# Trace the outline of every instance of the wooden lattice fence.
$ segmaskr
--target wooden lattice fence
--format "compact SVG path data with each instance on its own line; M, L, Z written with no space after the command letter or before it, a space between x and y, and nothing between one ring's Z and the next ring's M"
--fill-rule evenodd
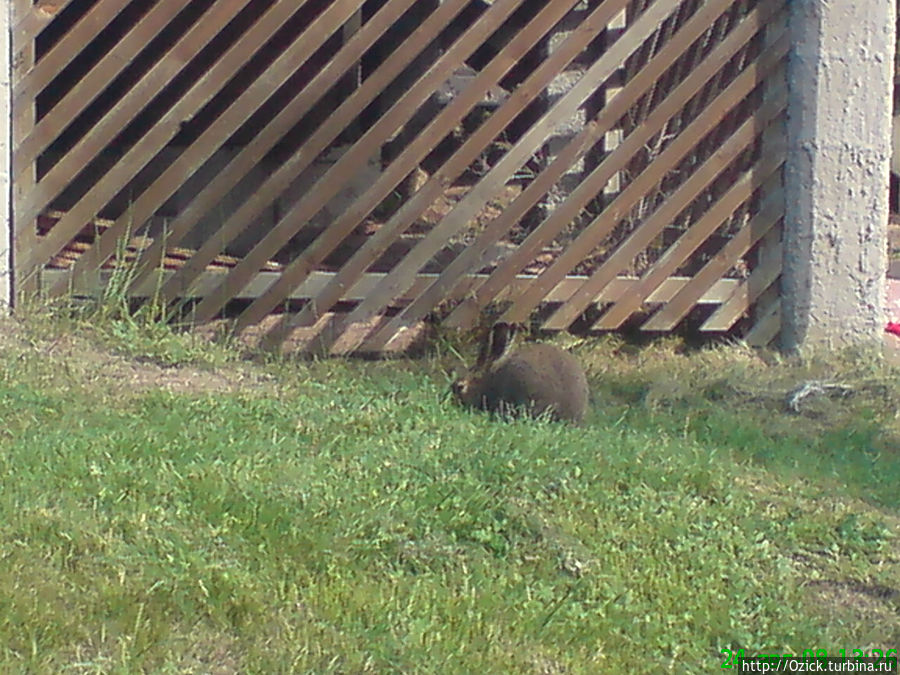
M182 316L201 324L226 315L237 332L256 335L269 348L298 339L306 348L340 353L405 349L427 319L458 327L473 327L488 309L512 322L534 321L544 329L615 329L634 321L644 330L671 331L693 311L702 330L725 331L738 326L755 343L769 343L779 332L780 223L785 209L780 168L783 162L784 60L788 47L783 0L158 0L58 0L36 4L14 0L14 271L19 288L39 287L49 293L94 293L114 276L129 295L183 308Z

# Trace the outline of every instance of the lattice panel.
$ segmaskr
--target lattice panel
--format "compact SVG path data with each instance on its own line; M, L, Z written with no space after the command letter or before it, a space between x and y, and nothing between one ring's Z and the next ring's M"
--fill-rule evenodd
M21 284L37 278L49 293L91 292L118 267L132 295L184 307L197 324L227 315L237 332L256 332L269 348L300 336L307 348L334 353L394 351L428 318L471 328L488 309L516 322L535 320L543 329L615 329L635 320L646 330L671 330L701 306L701 330L726 331L743 321L756 343L772 341L781 326L777 298L785 88L782 68L788 45L782 0L443 0L233 0L82 0L34 6L17 0L14 88L16 273Z

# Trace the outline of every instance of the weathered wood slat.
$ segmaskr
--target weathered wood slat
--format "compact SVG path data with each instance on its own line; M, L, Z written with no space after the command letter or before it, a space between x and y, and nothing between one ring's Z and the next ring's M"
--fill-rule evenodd
M131 230L140 229L153 214L216 149L254 113L260 100L264 100L293 74L297 63L304 63L334 30L353 15L353 1L334 4L316 19L255 82L246 89L136 200L109 229L104 232L91 255L73 268L72 275L77 276L95 266L115 251L117 239ZM224 81L235 73L254 46L264 44L296 11L290 2L280 2L274 6L254 24L232 49L228 56L223 56L215 66L220 69L231 63L229 72L215 75L209 82ZM137 263L139 268L133 283L139 283L145 273L159 262L164 247L178 245L185 233L183 229L176 229L177 222L145 252ZM311 89L313 82L306 89L306 110L310 109L321 92ZM294 118L275 131L279 139L298 119ZM260 151L259 158L267 151L254 143L250 145ZM323 78L333 78L335 74L332 68Z
M700 331L719 332L728 330L746 313L759 297L764 292L780 277L782 267L781 262L781 247L777 246L766 263L756 268L747 279L743 280L737 287L730 298L725 302L702 324Z
M437 307L457 306L445 322L467 326L491 300L510 305L503 319L517 321L545 302L553 313L543 326L564 329L590 305L606 310L590 328L613 330L638 311L657 311L641 329L674 325L698 303L717 306L700 330L727 331L752 310L748 342L767 345L781 329L779 224L784 214L780 169L784 152L775 133L752 168L735 162L782 109L785 84L773 75L788 45L782 0L603 0L573 9L580 0L528 4L521 0L484 2L479 18L447 44L443 31L472 5L470 0L443 0L406 17L418 24L378 65L364 59L417 0L384 0L364 22L361 0L325 0L304 21L304 0L271 0L238 29L237 41L191 82L114 156L112 142L178 72L186 75L202 49L254 0L205 3L196 8L185 0L142 5L104 56L36 123L36 100L106 27L136 7L127 0L93 0L34 64L36 37L69 0L11 0L14 20L13 114L17 288L34 279L54 293L97 294L109 283L125 283L128 298L199 303L192 315L195 324L211 318L232 298L250 301L231 328L267 348L289 345L332 353L402 351L428 332L422 318ZM267 63L266 70L216 110L215 117L194 134L179 134L180 124L229 91L222 88L287 23L297 20L307 27ZM79 138L70 138L71 119L97 107L107 85L147 56L143 48L162 30L177 30L174 40ZM671 276L701 250L702 242L746 210L751 217L693 278ZM402 180L422 164L432 174L386 222L359 229ZM638 278L621 274L673 220L683 221L690 208L691 224ZM558 193L569 195L518 245L500 244L542 199ZM437 145L485 99L494 99L492 111L449 152ZM554 243L601 191L605 209L562 250ZM390 142L399 149L371 182L358 191L356 174ZM544 115L509 143L503 133L540 98ZM311 127L299 148L293 141L297 123L331 98L340 99ZM511 91L495 94L513 67L534 56L540 63ZM263 104L268 120L244 148L230 144ZM289 265L271 261L300 232L312 240ZM245 229L266 218L250 254L241 258L219 254L250 239ZM96 216L136 184L125 214L102 224ZM489 151L485 174L470 188L452 185ZM162 236L138 236L172 204L178 209ZM209 226L220 208L224 222L195 249L178 246ZM746 280L722 278L754 250L756 267ZM624 232L615 231L642 200L656 205ZM533 7L509 35L489 37L517 11ZM444 107L430 120L422 120L423 106L437 92ZM616 41L598 39L618 16L626 27ZM749 98L765 75L768 95L754 112ZM85 178L83 168L108 155L112 168ZM325 228L319 222L349 190L353 195ZM523 190L501 209L489 202L501 194L509 201L511 177ZM222 210L224 200L235 201L249 180L261 184L240 203ZM310 72L295 92L280 92L288 78ZM553 157L533 175L532 161L545 148ZM299 175L315 175L313 186L298 190ZM277 111L269 111L276 91L288 99ZM206 183L195 195L185 195L187 181ZM46 214L54 200L68 204L64 213ZM565 276L589 262L587 276ZM357 139L335 153L338 138ZM553 104L548 86L564 90ZM344 314L332 314L334 306L355 306ZM600 88L616 87L615 96L603 97ZM453 205L435 226L432 216ZM476 231L473 221L494 216ZM171 145L177 134L191 144ZM45 174L35 186L38 162ZM286 312L266 317L282 303ZM465 229L467 248L456 240Z
M757 299L751 313L753 328L747 336L751 343L763 341L767 344L775 338L781 329L780 301L780 284L774 284ZM781 255L778 245L781 237L781 228L776 228L762 238L756 247L754 263L758 266L765 265L769 256L777 255L780 263ZM771 154L780 152L787 144L787 132L786 124L781 126L773 125L761 141L760 153ZM767 100L775 90L788 84L786 68L771 76L768 82L764 85L763 100ZM783 28L770 25L763 48L767 48L771 40L771 34ZM777 186L769 187L769 194L773 191L783 189L783 175ZM784 16L782 26L787 26L788 18ZM769 336L769 331L774 331L773 335Z
M172 48L169 55L163 55L137 83L118 101L116 105L81 138L39 181L28 199L22 204L23 218L34 217L62 192L72 178L99 155L103 150L153 98L157 96L171 81L242 9L243 3L213 5ZM142 161L131 171L126 171L124 161L111 171L120 177L133 175L146 163ZM178 121L169 117L169 136L174 137L180 127ZM222 83L207 80L208 100ZM116 193L98 196L97 211ZM165 123L161 121L155 126L166 129ZM191 91L199 90L196 84ZM200 111L198 106L191 113Z
M11 48L13 54L11 65L11 81L13 85L34 66L35 52L35 40L36 34L24 29L20 31L13 31L10 36ZM34 125L35 105L34 101L30 101L11 110L12 142L13 151L31 131ZM13 19L25 17L36 11L30 0L12 0L12 9ZM13 195L17 202L27 190L20 190L18 186L13 184ZM46 22L50 21L52 17L47 16Z
M323 311L331 308L345 288L356 280L442 191L460 175L483 150L540 92L560 69L577 56L594 37L615 11L616 2L609 2L593 12L571 36L518 87L513 96L501 105L388 221L345 263L331 286L327 288L296 316L288 320L299 325L312 325ZM420 161L449 128L453 128L482 96L500 81L511 65L525 55L544 33L565 15L574 2L548 4L530 23L485 66L461 96L452 101L400 155L376 184L369 190L305 252L289 265L280 281L241 314L236 325L236 331L258 321L295 285L378 204L407 172L406 166ZM283 331L284 326L276 325L276 332Z
M471 326L477 319L478 313L493 300L511 278L521 270L571 222L584 207L639 149L679 111L684 101L690 99L720 70L723 63L727 63L766 23L781 6L781 2L767 2L761 4L712 51L703 62L660 102L653 112L600 163L553 213L530 234L511 256L504 260L490 276L487 282L455 309L445 321L446 325L458 327ZM619 93L610 105L615 107L617 98L628 95L628 87L643 84L636 76L629 85ZM624 214L628 209L619 209Z
M757 317L753 327L744 338L746 343L752 347L766 347L779 335L782 325L781 299L769 304L764 313Z
M770 181L770 176L780 168L786 155L782 152L764 157L741 177L704 215L685 232L678 239L642 277L640 283L635 287L633 295L624 298L608 309L598 321L593 324L596 329L611 330L618 329L632 313L640 309L643 300L661 283L675 272L715 231L743 203L768 181L780 184L781 176L777 174L774 181Z
M35 177L35 166L31 165L12 186L14 235L13 240L14 291L21 296L28 294L34 295L38 292L37 275L25 275L21 262L35 244L36 230L34 221L23 223L17 214L19 200L33 188ZM14 31L10 36L12 54L12 79L13 83L33 66L35 55L35 35L28 30ZM33 130L36 106L33 101L23 105L17 110L13 110L11 125L12 129L12 147L14 148ZM35 10L30 0L12 0L12 20L18 23ZM39 24L44 25L53 18L47 13L46 20Z
M166 237L157 239L141 256L137 263L138 271L133 284L139 284L158 264L166 247L179 244L197 221L222 199L279 141L313 106L328 88L358 62L359 54L364 53L416 0L390 0L348 41L319 73L257 133L252 142L243 148L193 199L168 225ZM316 43L312 40L299 39L290 45L280 57L268 68L266 77L256 81L205 131L200 135L190 149L147 190L154 198L145 211L138 203L131 210L138 222L144 222L156 207L158 191L163 194L178 186L181 163L193 162L196 167L222 139L228 137L245 118L243 110L255 101L264 100L293 70L296 64L306 60ZM310 28L320 34L325 32L314 25Z
M394 267L379 289L356 307L348 318L347 325L366 323L398 294L403 292L417 272L445 243L480 211L491 197L541 146L550 132L560 123L574 115L579 107L615 70L622 59L649 36L672 8L665 3L656 3L633 24L629 31L631 37L612 47L586 71L579 81L542 116L466 195L418 244L415 248ZM342 345L359 346L343 339Z
M750 198L750 193L756 191L755 207L760 211L770 208L773 203L780 205L783 214L783 176L779 169L785 158L786 151L783 127L772 123L763 134L761 142L761 159L741 177L733 187L676 241L644 275L635 295L621 300L612 307L594 324L594 328L610 330L620 327L626 318L640 306L641 298L649 293L656 284L675 272L722 223L738 207L738 203ZM781 12L766 25L762 49L766 50L774 45L787 26L787 12ZM764 95L763 101L780 92L787 84L778 70L769 75L769 96ZM749 223L744 223L743 230L755 225L757 213L749 213ZM730 265L719 273L718 278L727 272ZM717 35L714 40L720 41L723 36ZM735 11L740 6L735 3Z
M284 162L248 200L228 218L206 244L200 248L192 261L170 279L161 290L161 297L167 301L189 294L191 285L207 261L211 259L235 237L304 170L311 165L314 159L350 124L357 114L374 100L385 86L389 84L421 50L422 46L434 39L462 8L460 4L447 2L443 4L424 21L405 42L392 53L330 117L297 152ZM374 145L375 130L371 129L357 144L364 142ZM399 126L407 120L397 120L397 115L403 106L395 105L392 109L394 116L390 119ZM199 218L202 213L191 204L183 216L192 213L191 218ZM217 179L212 183L217 191L228 183ZM208 194L212 185L201 191L200 199ZM332 172L326 176L333 182L339 174ZM174 228L183 226L176 221ZM324 178L316 185L323 185Z
M31 100L87 45L112 21L124 6L121 0L100 0L46 53L41 56L40 60L18 78L13 87L13 105L15 109Z
M473 53L503 22L517 7L517 0L497 0L487 9L482 17L466 30L404 94L316 183L279 221L230 273L218 292L208 296L196 307L195 314L198 323L211 319L221 308L253 275L261 262L271 257L297 232L298 224L304 224L336 195L342 184L341 178L375 154L391 135L410 119L417 109L469 54ZM359 108L348 107L349 98L300 151L314 157L329 144L335 127L342 128L358 114ZM218 235L198 251L197 259L201 262L248 226L241 208L223 225ZM170 298L187 288L196 269L186 265L176 287L175 279L163 289L163 297ZM462 8L455 3L444 3L420 26L420 30L427 25L431 31L436 16L440 16L446 7ZM284 164L266 183L286 187L291 177L283 175ZM427 46L410 37L393 54L403 53L411 45ZM264 187L256 194L270 194Z
M18 144L13 153L13 175L17 178L49 145L66 126L89 105L118 74L122 72L143 49L151 37L164 27L188 4L189 0L167 0L156 5L84 76L77 86L67 93L35 126L31 133ZM22 208L35 214L47 203L36 206L40 201L35 194L29 198ZM27 106L22 105L13 117L19 116Z
M554 159L496 219L487 225L471 245L453 260L437 281L401 313L387 322L381 330L383 335L400 330L402 326L419 320L450 292L461 276L479 264L482 251L495 244L527 213L576 161L580 160L593 145L616 124L629 108L675 60L683 52L683 45L697 39L708 26L729 5L728 0L708 4L684 25L677 39L670 42L633 77L628 87L620 91L616 95L583 130L562 149ZM372 336L368 344L373 345L384 337ZM648 128L642 132L652 131Z
M193 288L192 299L200 299L215 290L225 275L224 269L234 265L235 260L228 256L219 256L200 274ZM138 286L128 293L128 297L137 299L154 297L159 287L174 274L178 265L184 263L185 257L172 255L170 268L156 269ZM334 280L335 272L315 271L285 299L300 302L313 297ZM385 278L387 273L367 273L343 294L341 302L360 302ZM234 299L251 300L261 294L279 278L280 272L274 269L257 273L250 282ZM71 288L76 295L96 295L114 272L105 266L93 274L82 277ZM646 300L649 305L666 303L690 282L691 277L670 277ZM709 288L696 304L718 305L730 297L739 281L735 279L722 279ZM640 281L636 278L619 277L604 289L602 294L594 300L601 304L614 302L629 293L633 285ZM563 302L584 281L585 277L567 277L550 292L545 300L549 303ZM408 291L396 299L397 307L407 304L436 279L436 274L423 273L418 275ZM467 275L448 298L457 301L484 280L485 275ZM65 269L50 267L42 271L42 279L51 285L69 279ZM518 292L534 279L534 275L519 275L512 280L507 290L511 294ZM79 246L75 246L73 253L59 254L69 261L77 260Z
M53 18L66 8L73 0L47 0L43 2L32 3L31 0L23 2L13 1L13 14L12 18L13 26L11 33L17 40L33 40L41 30L51 22Z
M776 191L766 198L758 213L725 244L720 251L697 272L679 293L656 312L640 329L647 331L667 331L673 329L687 314L703 295L706 290L716 283L764 236L780 221L784 213L784 195L782 191Z
M618 246L613 254L592 273L587 281L567 302L545 321L543 328L550 330L564 330L584 311L603 286L625 269L632 259L652 242L674 218L715 181L722 169L730 164L759 138L766 126L782 113L787 104L787 90L783 89L780 96L774 96L760 107L756 114L743 123L698 169L667 198L665 202Z
M66 232L77 232L97 214L98 204L103 204L126 185L137 172L170 141L180 127L180 121L189 118L212 98L220 86L237 73L246 61L248 51L252 52L257 36L255 32L245 34L208 70L118 162L116 169L108 172L96 182L46 238L35 257L39 264L41 255L52 256L65 244ZM102 240L103 248L94 248L89 259L71 272L76 275L95 267L114 252L116 237L126 233L131 224L127 211L109 231L105 232ZM69 284L58 284L51 289L52 294L63 293Z
M692 148L695 142L721 121L725 114L753 90L764 77L780 63L790 45L788 35L783 35L778 44L738 75L710 104L654 161L652 165L633 180L625 190L591 223L578 236L547 270L543 272L533 285L504 315L504 321L522 322L536 305L540 303L542 294L582 260L586 252L593 251L636 203Z

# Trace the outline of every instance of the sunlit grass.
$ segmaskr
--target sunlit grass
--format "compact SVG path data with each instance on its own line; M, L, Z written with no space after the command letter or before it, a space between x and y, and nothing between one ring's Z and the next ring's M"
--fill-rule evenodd
M100 327L70 326L65 334L21 328L0 349L0 666L4 672L608 673L707 672L720 669L724 650L798 652L808 648L896 648L900 639L900 549L896 493L898 464L889 392L814 403L806 414L789 414L780 406L784 392L815 372L816 365L766 362L738 348L684 354L674 342L637 349L610 339L576 347L591 372L594 405L584 428L527 420L505 423L455 407L445 394L444 362L278 362L260 365L258 384L234 392L125 386L98 374L108 350L175 369L186 364L228 376L238 359L160 328L112 322ZM847 365L847 378L897 384L892 372ZM847 589L837 609L822 589ZM102 340L104 349L88 355L91 339ZM52 347L73 339L67 351Z

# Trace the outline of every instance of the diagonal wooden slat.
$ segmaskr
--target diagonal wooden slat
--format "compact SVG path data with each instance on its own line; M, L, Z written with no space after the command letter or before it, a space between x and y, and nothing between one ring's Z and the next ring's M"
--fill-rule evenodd
M19 78L13 86L13 103L14 109L34 98L73 59L84 46L89 44L116 16L125 6L122 0L100 0L46 53L41 56L40 60Z
M783 149L773 155L769 146L755 165L739 173L733 158L760 135L748 120L737 132L731 132L736 123L719 124L725 117L708 111L721 103L723 86L734 95L733 85L751 70L770 76L759 64L773 61L770 46L764 46L762 58L754 56L761 44L747 42L759 38L760 18L777 14L783 0L633 0L626 27L612 46L620 50L618 67L624 76L591 83L596 86L615 87L616 97L606 98L606 106L596 109L602 99L591 91L587 110L594 117L569 143L553 150L553 161L524 184L522 193L475 235L475 243L458 255L443 255L460 248L456 243L442 251L471 220L487 214L492 200L516 172L547 142L553 125L539 128L557 109L555 105L522 136L506 146L499 162L492 158L488 173L461 197L459 187L452 190L455 205L439 223L422 232L404 234L427 208L451 201L446 187L496 142L511 121L525 111L541 90L536 79L527 79L501 98L499 106L473 131L469 131L449 157L392 217L361 239L364 243L354 252L348 237L422 160L433 161L437 154L429 154L448 131L458 126L485 94L490 95L512 66L551 30L565 30L565 39L554 38L554 45L541 62L547 77L563 76L568 59L557 55L578 41L595 55L597 33L585 28L585 16L614 11L630 0L599 0L574 14L582 24L555 26L577 1L537 2L527 17L528 25L518 24L512 41L483 61L433 120L415 125L419 130L404 141L399 153L327 227L319 229L320 211L331 206L337 193L347 189L350 176L359 172L359 162L368 162L399 129L407 130L413 114L421 116L420 108L450 74L464 62L464 57L483 44L473 33L480 30L484 39L515 12L533 6L522 0L498 0L483 3L484 14L449 46L433 42L453 18L471 4L465 0L436 1L411 40L401 43L366 79L342 90L344 108L337 103L295 151L291 139L298 121L320 104L336 82L346 83L347 70L354 68L394 21L377 24L391 11L395 20L417 0L388 0L378 3L375 13L362 22L361 0L327 0L315 11L318 17L339 7L346 17L336 28L343 38L313 75L261 129L253 129L253 140L244 148L222 145L244 126L263 101L271 105L270 95L293 74L290 60L307 70L310 56L334 31L312 31L287 45L257 82L248 83L254 94L230 101L188 146L171 147L177 117L168 115L177 108L182 121L194 115L202 104L218 94L228 75L220 60L233 58L230 64L240 67L278 30L272 22L268 31L258 31L256 44L244 41L244 55L221 54L209 69L219 69L215 74L197 73L198 78L158 121L140 128L138 139L110 168L94 177L78 176L79 183L72 183L74 175L100 156L108 157L114 125L105 116L120 114L118 134L145 107L128 98L146 76L146 72L119 100L135 107L129 116L112 108L101 117L101 125L87 131L81 139L70 139L69 119L59 117L40 139L33 117L36 97L105 27L128 4L125 0L94 0L35 64L29 55L35 48L36 25L49 26L53 18L41 19L29 0L11 0L15 21L33 31L14 36L14 54L22 56L12 74L16 95L12 147L19 152L25 143L45 143L55 154L32 148L33 157L20 166L21 173L16 179L17 263L26 262L30 273L48 265L41 282L51 281L53 292L94 288L122 269L140 265L127 290L130 297L156 296L161 283L166 290L165 300L196 298L203 313L216 313L230 298L243 298L252 301L231 327L255 341L262 334L269 347L285 343L338 353L360 350L395 351L410 343L408 336L419 333L425 315L443 302L464 301L451 316L465 323L473 319L475 309L493 300L512 303L512 312L540 286L552 282L537 301L559 306L545 325L553 329L567 326L590 303L608 308L594 327L618 326L644 304L661 308L651 319L665 320L701 303L720 306L701 329L717 331L732 327L752 306L755 325L746 338L760 344L774 340L781 326L777 284L780 267L777 226L784 213L773 200L783 196L779 172ZM574 215L601 189L609 202L602 215L617 222L635 211L636 202L656 205L662 189L667 199L652 213L642 215L637 226L599 267L586 277L563 276L555 285L550 277L570 251L558 257L546 251L546 242L555 240ZM472 274L496 260L497 245L530 210L561 181L574 182L574 170L607 131L618 135L597 170L590 174L519 247L506 246L492 274ZM260 164L275 150L288 159L262 182L261 188L224 214L225 224L196 252L177 248L177 242L191 236L193 228L207 225L224 200L235 201L235 190L246 179L259 177ZM294 188L298 174L309 170L343 133L358 137L359 114L376 100L383 101L387 90L400 91L391 95L372 129L350 145L336 164L301 195ZM761 197L764 203L746 225L740 228L694 279L671 277L712 233L740 211L752 211ZM134 237L129 233L142 231L177 194L181 202L185 181L200 181L199 171L209 169L209 159L223 157L223 168L181 208L162 236ZM672 219L683 222L690 208L691 224L640 278L618 276L636 251L639 255ZM138 59L145 61L144 45L131 42L132 51L120 50L121 62L108 61L108 81L93 94L82 84L100 82L94 65L74 89L89 96L68 102L72 110L94 108L103 88ZM149 171L153 181L130 198L127 213L95 230L93 238L82 236L98 212ZM243 260L217 254L243 234L243 230L264 214L280 213L273 230L263 229L261 240ZM722 275L751 250L760 250L760 238L770 241L748 280L722 279ZM313 241L288 265L266 262L300 232L313 234ZM203 5L204 18L178 30L179 36L234 6L244 6L253 0L231 0ZM605 226L597 217L571 246L587 246L578 257L592 256L592 241ZM141 19L181 0L166 3L156 0L140 8L145 13L124 28L126 36L133 36ZM202 45L196 42L162 56L180 58L188 65ZM709 66L709 53L722 54L721 44L730 42L733 52L727 65ZM658 12L660 19L649 28L650 41L636 36L635 25L647 20L647 13ZM62 195L72 207L48 220L42 210ZM240 29L243 40L264 21L273 22L268 0L262 15ZM263 316L281 303L304 301L298 314ZM328 264L329 273L316 268L339 247L344 264ZM726 114L744 120L750 100L740 100ZM415 59L417 64L426 59L425 72L412 77L401 72ZM31 189L27 181L39 163L46 171L36 189ZM330 311L339 302L359 303L353 311L344 316ZM714 186L716 203L699 205L697 197ZM711 159L692 164L686 182L681 172L690 156L707 157ZM603 175L612 170L613 176L636 177L623 188ZM649 147L646 154L640 145L659 137L664 152ZM41 11L55 13L67 0L54 0ZM69 150L59 151L62 132L73 144ZM490 27L484 17L500 17L503 4L508 3L502 18ZM592 67L579 59L577 69L582 75ZM769 26L766 37L783 31L783 26ZM439 267L440 274L420 274L420 270ZM712 175L716 162L728 176ZM161 158L158 151L165 151L165 165L149 163ZM396 77L415 80L398 88ZM284 9L292 0L270 0ZM693 144L680 140L693 130ZM760 124L763 116L757 110L753 123ZM176 28L170 21L160 24L167 30ZM58 114L58 103L44 116ZM766 85L769 92L776 79L773 75ZM776 103L763 101L763 112ZM145 30L146 41L158 33ZM437 55L445 47L456 53ZM787 39L783 34L777 47L783 46ZM80 199L72 193L87 190ZM524 268L532 274L515 275ZM177 228L174 241L167 235ZM578 79L569 78L567 89ZM560 63L546 66L555 57ZM213 37L222 32L210 28ZM159 66L157 59L147 72ZM707 126L696 124L705 117ZM647 109L637 111L636 102ZM668 116L657 112L669 108ZM733 37L743 32L743 41ZM195 313L197 323L205 318ZM683 86L688 80L695 89ZM680 135L670 143L673 133Z
M769 208L773 198L783 205L782 175L778 168L783 164L786 154L784 128L773 123L763 134L761 141L761 159L744 173L728 191L717 200L699 220L690 226L663 254L642 277L642 281L636 287L636 293L620 300L607 310L593 325L593 329L608 330L619 328L629 315L638 310L642 302L664 278L674 273L724 222L743 203L751 198L751 193L755 193L762 201L762 206L756 205L758 209ZM785 30L787 17L784 12L768 23L764 37L763 50L768 49ZM770 75L771 83L782 82L780 86L766 85L775 96L783 85L784 77L777 72Z
M624 2L607 2L592 13L572 35L518 87L514 95L502 104L431 177L342 267L332 284L315 297L292 322L302 325L311 325L317 321L317 314L332 307L339 299L343 289L352 285L364 272L412 222L483 150L541 91L560 69L577 56L596 35ZM405 174L405 165L419 162L445 133L459 123L477 100L501 79L511 65L525 55L544 33L566 14L574 2L548 4L481 72L465 91L445 108L400 155L377 183L313 244L313 251L308 250L289 265L279 282L241 314L236 324L236 331L258 321L275 306L290 289L302 281L303 276L370 212ZM272 327L268 335L276 335L284 329L280 323ZM328 237L328 250L320 243Z
M763 237L772 230L784 215L784 193L779 189L766 198L758 213L726 243L718 253L703 266L678 293L641 326L641 330L650 331L671 331L688 313L708 289L720 279Z
M207 260L211 259L235 237L304 170L311 165L315 157L329 146L362 110L374 100L384 87L390 83L421 50L423 46L433 40L463 7L457 3L444 3L423 22L406 41L395 50L389 56L301 147L258 189L256 193L225 221L211 240L201 247L192 260L161 289L161 296L166 302L189 293L193 280ZM414 100L408 93L394 104L380 122L356 143L356 153L352 151L327 174L330 184L326 184L324 176L318 183L320 193L335 188L340 182L338 168L342 171L351 170L355 164L368 159L358 148L363 144L367 146L365 151L371 154L384 138L409 119L403 115L406 108L410 115L417 105L400 105ZM298 209L309 206L309 200L301 200L291 209L292 219L297 220L295 213ZM333 192L328 192L326 201L332 197ZM220 289L220 293L227 293L226 289ZM315 203L312 208L321 208Z
M172 80L240 11L248 0L237 2L214 6L192 26L170 50L170 55L164 54L150 69L117 103L101 120L94 124L88 132L41 178L28 199L24 200L21 206L23 218L33 218L63 191L74 176L98 156L103 150L153 98L157 96Z
M560 123L574 115L581 104L596 91L597 87L609 78L623 58L654 31L660 22L672 9L667 3L656 3L634 23L629 32L631 39L621 39L585 72L579 81L542 116L466 195L390 272L379 289L355 308L347 318L347 325L366 323L389 303L393 297L405 290L416 273L446 242L479 212L490 198L542 145L548 134ZM355 349L360 345L354 340L341 340L341 349ZM365 337L365 333L359 333L358 339Z
M787 103L787 91L782 89L781 95L775 95L758 109L757 113L742 124L675 192L668 196L665 202L618 246L615 252L596 270L576 293L544 322L543 327L548 330L565 330L588 307L601 288L625 269L632 259L655 239L672 220L717 179L722 169L730 164L764 132L766 126L782 113Z
M598 116L585 127L493 222L489 223L472 244L451 262L436 282L423 293L408 307L389 321L366 342L369 347L376 349L380 341L415 323L451 292L456 283L469 270L480 266L481 252L499 241L529 209L533 207L576 161L582 158L598 139L608 132L628 109L683 52L684 46L696 40L716 17L730 5L728 0L710 3L686 22L676 36L634 75L627 87L621 90L600 112ZM644 127L641 132L650 133L653 127Z
M678 239L642 277L640 283L636 285L634 294L620 300L606 311L600 319L592 325L595 330L616 330L634 312L639 310L644 299L648 297L656 287L677 270L734 212L768 181L784 162L785 156L783 152L764 157L748 171L694 224L685 232ZM780 185L781 177L778 173L773 182Z
M415 112L464 59L482 44L517 8L517 0L496 0L479 19L470 26L392 106L316 183L280 220L228 275L217 292L206 297L195 309L195 321L204 322L212 318L234 293L246 284L262 263L276 252L314 215L336 195L342 184L341 177L350 174L377 151ZM352 120L358 112L349 98L331 118L300 151L314 157L330 143L334 129ZM228 236L214 237L209 246L202 247L195 258L202 261L245 227L247 223L237 220L240 210L220 229L228 231ZM198 270L190 265L181 270L184 274L178 280L180 286L169 289L163 288L163 296L171 299L173 290L188 288L192 277ZM432 26L436 15L449 8L462 9L455 3L444 3L419 27ZM428 44L410 37L395 51L395 55L411 44ZM291 176L280 176L282 183ZM270 181L283 171L279 170Z
M657 106L613 151L610 155L593 170L561 205L521 243L514 253L498 265L486 282L454 309L445 321L448 326L460 327L473 325L480 311L502 291L510 279L523 268L578 215L581 210L643 145L664 126L673 115L677 114L684 101L692 98L769 20L783 5L779 2L766 2L758 6L673 90ZM627 95L628 86L615 97ZM616 213L625 213L628 209L619 209Z
M591 223L587 226L569 246L538 278L525 294L516 300L504 315L504 320L512 322L523 322L532 310L540 303L543 293L583 259L585 252L593 250L604 239L631 207L653 187L664 173L672 168L693 147L695 139L700 138L722 120L725 114L753 90L766 75L779 65L789 46L789 37L783 34L777 44L735 78L692 123L679 134L655 160L649 171L644 171Z
M743 280L735 289L731 297L723 303L719 307L702 325L700 331L713 332L727 331L747 312L760 296L764 292L779 279L782 268L781 246L779 244L773 251L772 255L766 262L755 269L747 279Z
M388 27L416 0L390 0L351 38L316 76L257 133L252 142L243 148L191 201L168 225L166 236L158 238L142 255L137 262L138 270L133 285L138 285L157 265L166 246L178 245L197 222L225 196L280 140L313 106L332 83L341 77ZM307 47L312 41L304 40L296 43L269 68L270 76L292 61L299 62L304 51L295 54L295 50ZM195 142L199 146L214 142L213 137L228 133L219 130L217 122ZM309 155L302 155L300 166L290 162L284 170L286 176L299 174L309 163ZM361 108L365 105L358 98L355 103ZM245 216L249 221L254 216ZM353 95L360 96L362 91ZM377 78L377 74L368 79Z
M13 176L18 177L49 145L65 127L91 103L116 76L122 72L143 49L151 37L161 30L188 4L190 0L168 0L154 6L82 79L79 84L67 93L35 126L29 135L13 150ZM28 211L36 211L44 206L36 207L32 204L37 199L30 197Z
M780 299L771 303L761 315L757 317L753 327L745 336L744 341L752 347L766 347L779 335L782 325L781 300Z
M712 96L730 80L734 73L730 72L748 51L749 47L743 49L713 75L698 94L685 101L684 107L667 121L660 133L651 139L644 152L636 154L618 177L619 182L627 176L636 175L645 169L667 138L674 136L692 119L707 106ZM630 110L623 122L623 130L626 135L643 126L645 118L652 112L656 100L665 96L699 65L707 45L699 44L692 46L679 61L677 67L658 81L653 91ZM702 42L716 44L740 22L745 0L737 0L720 20L711 25ZM698 145L695 152L702 152L702 146ZM638 64L632 64L627 67L633 69ZM618 190L613 190L612 198ZM649 55L641 55L643 59Z
M18 38L23 37L28 40L32 39L74 0L45 0L35 3L29 2L13 2L13 14L12 18L13 26L11 34Z
M137 199L119 219L99 237L89 256L84 256L72 269L71 274L75 279L113 254L117 240L131 230L139 230L148 220L198 167L202 165L231 134L238 129L255 110L258 102L266 99L294 73L297 63L303 63L321 46L321 42L353 14L353 3L335 4L320 16L268 67L264 76L256 79ZM248 147L251 154L250 160L242 153L229 164L230 175L247 171L310 109L323 91L327 90L323 83L336 81L356 61L361 47L367 47L378 36L372 31L363 31L350 40L343 53L339 53L282 112L296 113L286 118L280 115L273 119ZM161 259L163 250L177 245L185 235L184 219L177 218L165 236L159 236L134 264L138 269L130 286L139 285ZM242 44L247 48L263 43L288 20L295 11L290 2L281 2L256 22L242 39ZM376 29L390 24L413 0L399 0L390 5L387 14L375 21ZM63 291L64 286L56 284L50 293ZM318 36L319 40L302 38L306 33ZM239 55L243 47L238 47L235 53Z
M252 53L253 39L260 37L254 33L244 33L182 96L137 143L121 157L115 167L100 178L65 215L32 252L27 262L27 270L33 270L53 256L87 224L96 216L100 209L132 179L180 130L181 120L192 118L246 62L248 50ZM52 292L58 294L66 291L65 285L56 285ZM91 258L91 264L99 264L103 261L98 259L99 249ZM269 8L270 13L279 4ZM78 270L84 270L87 263ZM290 0L279 0L286 3Z

